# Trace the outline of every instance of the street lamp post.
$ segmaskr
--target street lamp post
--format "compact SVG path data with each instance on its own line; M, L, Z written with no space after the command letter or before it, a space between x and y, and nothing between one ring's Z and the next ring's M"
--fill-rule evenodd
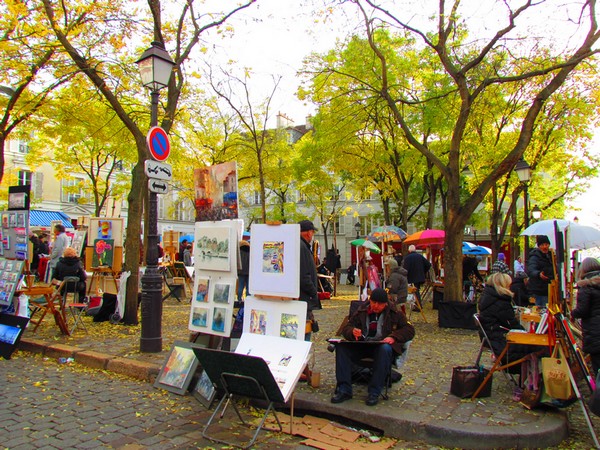
M514 170L517 174L519 180L523 186L524 216L524 226L526 229L529 225L528 196L528 184L531 178L531 168L529 164L522 158L515 164ZM523 261L526 262L528 247L529 249L529 240L527 234L524 237L524 244Z
M533 219L537 222L542 216L542 210L539 208L537 204L533 207L531 214Z
M162 337L161 333L162 311L162 278L158 270L158 233L157 224L158 220L157 193L148 192L148 210L146 268L141 280L142 288L140 352L162 352ZM140 72L143 86L151 89L151 120L150 127L158 126L158 106L160 90L168 85L172 71L175 64L164 48L164 44L157 42L152 42L151 47L145 51L137 62Z
M360 233L362 226L360 222L359 221L355 223L354 228L356 232L356 239L359 239L360 237Z

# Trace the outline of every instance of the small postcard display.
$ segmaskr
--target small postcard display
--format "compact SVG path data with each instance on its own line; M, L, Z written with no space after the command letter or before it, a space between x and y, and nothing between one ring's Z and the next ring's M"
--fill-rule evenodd
M0 311L5 312L14 312L13 307L13 298L18 285L21 282L24 265L24 261L9 259L0 257Z
M29 214L29 210L12 210L0 212L1 218L0 239L0 255L10 259L24 260L28 260L28 240Z
M195 277L188 328L193 331L226 337L230 336L233 319L233 311L237 278L239 235L239 224L235 221L220 221L218 222L196 222L195 229L194 255Z

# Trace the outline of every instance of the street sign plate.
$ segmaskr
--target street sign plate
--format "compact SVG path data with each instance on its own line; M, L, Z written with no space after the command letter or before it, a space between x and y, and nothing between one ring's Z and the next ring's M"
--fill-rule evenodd
M168 185L166 181L155 179L149 179L148 182L148 189L152 192L160 194L164 194L168 192Z
M151 178L163 180L172 180L172 169L171 165L150 160L145 160L145 172L148 177Z
M147 135L147 144L150 152L153 158L158 161L163 161L167 159L170 153L170 144L167 133L160 127L155 126L150 129Z

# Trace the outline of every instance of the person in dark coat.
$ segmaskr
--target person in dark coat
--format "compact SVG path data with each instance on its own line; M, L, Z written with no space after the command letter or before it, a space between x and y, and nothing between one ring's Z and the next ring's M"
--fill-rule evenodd
M528 280L526 274L523 272L519 272L519 274L515 275L511 284L510 289L514 295L513 300L517 306L528 307L529 305L529 293L527 289L527 282Z
M313 257L310 244L312 242L316 229L310 220L303 220L299 222L301 238L300 247L300 289L299 300L303 301L307 303L307 321L314 321L314 315L312 311L317 309L321 309L321 305L318 297L317 278L316 266ZM310 340L310 333L305 333L305 340Z
M187 239L183 239L179 245L178 252L176 256L176 261L180 261L183 262L183 254L185 250L187 247L188 243Z
M490 341L494 355L500 355L506 345L506 335L509 330L516 329L521 330L523 329L516 317L512 302L513 294L510 290L511 278L508 274L500 273L495 273L488 277L482 294L479 303L479 315L481 324ZM503 363L514 361L521 358L527 354L540 350L534 346L517 344L510 346L509 351ZM518 373L519 364L510 372Z
M241 267L238 271L238 285L237 298L240 302L244 300L243 293L245 287L246 292L246 296L251 295L249 292L249 274L250 246L249 242L242 240L239 245L240 247Z
M582 262L579 271L578 291L576 308L571 313L571 319L581 319L583 335L583 343L582 350L591 356L593 376L595 377L600 367L600 262L595 258L587 257Z
M71 247L67 247L64 251L53 270L52 279L53 284L60 284L64 279L64 278L69 276L74 277L78 277L80 281L77 286L77 291L79 295L79 300L84 301L86 294L86 286L85 282L87 275L79 258L75 249Z
M388 263L390 270L390 275L386 281L386 285L390 299L395 305L401 305L403 314L405 311L405 304L407 300L408 288L407 270L403 267L399 267L395 259L391 259Z
M41 243L39 238L36 234L32 234L29 239L32 244L32 254L29 269L31 273L37 274L40 259L41 251Z
M527 287L530 294L536 298L536 306L541 307L546 307L548 300L548 288L550 283L554 278L554 268L549 250L550 250L550 242L548 237L544 235L540 235L536 237L537 248L532 249L527 260L526 272L529 278Z
M359 307L355 313L350 317L342 332L345 339L349 341L381 341L382 345L350 345L338 344L335 349L336 361L336 391L331 399L331 403L340 403L352 398L352 365L367 357L374 359L373 372L368 385L368 396L365 403L369 406L373 406L377 403L393 361L396 356L403 353L405 343L413 339L415 332L413 325L408 322L405 315L394 307L388 300L388 296L385 290L380 287L372 291L369 301Z
M423 256L416 252L416 248L414 245L410 245L408 249L408 254L403 259L402 265L407 271L407 276L408 282L414 285L416 289L415 295L416 295L419 302L422 306L420 291L420 287L426 282L426 275L429 271L431 267L431 263Z

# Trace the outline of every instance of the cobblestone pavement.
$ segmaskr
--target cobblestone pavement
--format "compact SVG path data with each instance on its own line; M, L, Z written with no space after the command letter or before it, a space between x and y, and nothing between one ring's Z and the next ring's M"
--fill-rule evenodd
M329 416L352 419L392 437L407 440L399 442L396 448L422 448L415 442L425 441L431 444L468 448L519 447L587 448L592 448L593 444L578 403L562 410L543 409L530 411L513 401L511 385L499 374L494 376L492 396L474 401L460 399L449 394L452 366L472 364L479 347L476 331L438 328L437 312L432 310L430 302L425 308L425 318L414 312L411 318L417 333L412 345L407 363L403 369L403 379L392 387L389 400L380 402L376 407L366 407L363 401L366 391L365 386L356 386L353 399L340 405L332 405L329 400L335 386L334 355L327 351L325 338L333 337L357 289L342 286L338 298L322 302L325 308L315 313L322 331L313 335L314 353L313 370L321 373L321 385L317 389L300 382L296 391L296 409ZM189 305L169 299L164 304L163 327L163 352L152 354L139 352L139 327L92 323L90 318L85 318L90 334L78 331L71 337L58 336L54 323L49 321L43 324L36 335L26 332L24 340L39 341L42 345L58 347L65 353L84 350L108 354L115 364L108 365L110 370L116 371L127 362L142 362L158 371L175 340L188 340ZM174 403L196 401L190 397L175 396ZM157 395L155 390L148 384L148 395ZM489 366L489 355L482 362ZM568 433L570 438L558 444ZM207 420L197 419L201 425Z

